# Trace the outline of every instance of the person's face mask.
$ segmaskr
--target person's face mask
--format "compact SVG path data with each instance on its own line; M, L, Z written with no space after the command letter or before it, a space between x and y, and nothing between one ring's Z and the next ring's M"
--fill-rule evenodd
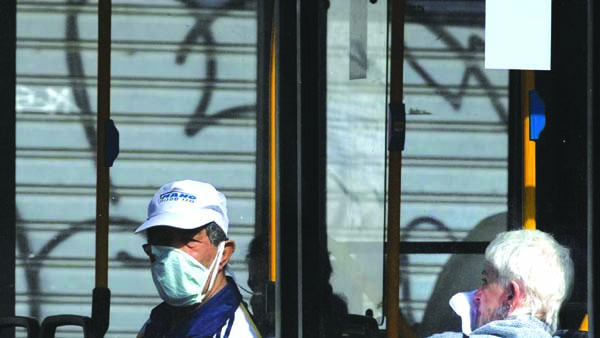
M449 303L452 309L461 317L462 323L462 332L466 335L470 335L471 331L476 328L477 316L477 306L474 299L477 290L473 290L468 292L463 292L455 294L450 300Z
M154 245L150 246L154 261L152 262L151 269L153 280L160 297L167 303L174 306L187 306L202 302L207 294L213 287L217 274L218 266L222 256L224 248L224 241L218 245L217 253L209 268L204 267L201 263L185 252L177 248L165 246L158 246Z

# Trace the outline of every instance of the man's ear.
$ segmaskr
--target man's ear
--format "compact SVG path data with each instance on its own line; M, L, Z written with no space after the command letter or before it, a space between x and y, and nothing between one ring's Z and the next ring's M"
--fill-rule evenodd
M509 291L508 297L508 301L511 306L510 305L511 312L519 308L522 304L525 296L524 291L520 284L517 281L511 280L508 287Z
M224 243L224 248L220 263L219 264L219 271L222 270L229 261L235 251L236 247L235 241L231 240L226 240Z

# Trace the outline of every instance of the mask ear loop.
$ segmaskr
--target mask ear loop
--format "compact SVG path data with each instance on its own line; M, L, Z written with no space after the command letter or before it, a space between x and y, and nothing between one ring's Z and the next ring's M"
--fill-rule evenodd
M217 268L222 258L225 244L225 242L221 242L218 247L217 255L211 264L209 268L209 274L211 275L211 279L208 287L205 292L204 291L201 295L203 299L206 294L208 294L210 290L214 287L215 280L218 273Z

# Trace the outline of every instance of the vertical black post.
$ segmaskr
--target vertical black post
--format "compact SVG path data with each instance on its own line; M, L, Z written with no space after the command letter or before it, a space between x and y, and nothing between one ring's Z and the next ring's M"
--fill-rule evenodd
M298 109L297 72L298 68L297 49L297 33L296 26L297 20L296 1L290 0L280 0L276 2L277 72L276 78L277 88L277 126L278 132L277 139L279 196L278 201L279 217L278 222L277 247L278 253L276 295L276 336L289 338L300 337L299 326L299 315L302 307L299 289L299 271L301 267L300 252L301 239L299 233L298 170L299 155L298 150Z
M15 193L15 134L16 113L15 109L16 83L16 0L2 0L0 4L0 131L0 154L2 161L3 184L0 193L0 213L1 217L0 228L0 281L0 317L15 315L15 254L16 250L15 243L16 227L15 216L16 212ZM8 337L14 334L5 329L1 337Z
M256 134L256 151L255 206L255 235L257 236L268 231L270 219L269 217L270 207L269 201L270 187L269 173L270 167L269 147L270 143L270 73L271 41L273 25L274 9L274 0L258 1L257 8L257 99L256 122L257 127Z
M509 70L509 103L508 138L508 210L507 212L508 228L518 228L522 226L523 214L522 206L523 204L523 188L524 184L523 179L523 125L520 112L521 108L521 71L517 70Z
M592 199L592 207L588 221L588 269L587 281L588 299L589 329L590 337L594 337L599 328L597 311L598 297L598 290L594 288L594 276L595 272L600 271L599 246L595 240L598 232L598 224L600 224L600 216L597 211L600 210L600 189L597 188L600 181L600 157L597 150L600 149L600 97L599 93L600 85L600 64L598 61L600 58L600 6L597 1L588 0L588 21L588 68L588 93L588 130L591 134L589 138L591 142L588 146L588 153L592 158L591 166L588 168L591 179L591 186L587 187L592 191L588 194Z
M325 190L326 80L325 76L326 50L326 19L327 1L317 0L287 1L278 2L278 90L277 109L278 115L279 197L279 251L278 306L277 337L317 337L324 330L323 301L327 299L329 271L325 217Z
M301 258L302 264L301 273L302 337L321 337L331 330L334 323L326 318L330 308L331 290L329 286L330 266L327 247L326 210L326 182L325 178L326 160L326 48L326 21L327 1L319 0L301 0L300 5L300 16L299 20L300 40L299 48L300 58L300 100L299 133L300 157L299 166L300 186L300 196Z
M575 266L575 286L569 303L585 304L587 297L587 231L588 205L587 188L588 184L587 169L588 165L587 150L587 47L587 5L585 0L559 0L552 2L552 62L550 71L537 71L535 75L536 79L536 87L546 106L546 124L537 142L536 154L537 160L536 176L537 180L536 192L538 197L536 201L537 224L539 229L550 232L562 243L570 247Z

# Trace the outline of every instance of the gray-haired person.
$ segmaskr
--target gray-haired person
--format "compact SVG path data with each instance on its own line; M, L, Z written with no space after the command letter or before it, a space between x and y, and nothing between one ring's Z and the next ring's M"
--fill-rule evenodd
M453 338L468 335L472 338L484 337L551 337L556 332L560 308L570 294L573 282L574 268L569 249L559 244L550 234L537 230L513 230L498 234L486 249L482 277L482 285L476 290L455 295L449 303L463 320L463 332L446 332L430 336L437 338Z

